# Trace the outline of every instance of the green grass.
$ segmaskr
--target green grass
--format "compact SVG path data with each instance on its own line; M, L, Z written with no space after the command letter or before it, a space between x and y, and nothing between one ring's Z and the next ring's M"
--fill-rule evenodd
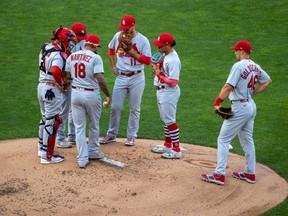
M36 91L38 79L38 54L42 43L49 40L53 29L61 24L70 27L74 22L79 21L86 24L88 33L100 34L102 47L99 53L103 58L108 85L112 92L114 80L107 55L107 45L116 31L121 17L125 14L133 14L137 20L137 30L147 36L151 43L162 31L170 32L175 36L177 44L175 48L180 56L182 63L182 68L180 80L181 96L178 107L177 119L181 132L181 141L205 146L216 147L216 141L222 122L213 112L213 102L227 78L230 69L235 60L234 53L228 49L239 39L248 39L252 44L253 48L252 59L261 65L271 76L273 83L264 93L255 97L258 109L258 114L256 118L254 136L257 155L257 161L270 167L287 180L288 176L287 168L288 162L287 148L288 110L287 86L288 80L287 66L288 4L286 0L273 1L269 0L256 1L250 0L238 1L190 0L140 1L114 0L98 1L86 0L83 4L73 0L54 1L34 0L14 0L10 1L2 0L0 11L0 26L1 30L0 41L0 74L0 97L1 101L0 112L0 140L18 138L37 137L40 114ZM157 139L163 139L163 130L157 106L151 67L146 67L146 86L141 107L140 138ZM287 198L283 203L263 215L285 215L288 211ZM126 103L122 116L119 137L125 137L128 115L128 103ZM101 123L101 135L105 134L109 120L109 110L104 109L102 114ZM233 141L234 153L244 155L237 139ZM152 45L152 53L157 52L156 48Z

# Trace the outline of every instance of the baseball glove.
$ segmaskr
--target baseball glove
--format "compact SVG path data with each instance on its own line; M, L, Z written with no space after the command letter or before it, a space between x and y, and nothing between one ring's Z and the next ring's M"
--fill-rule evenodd
M159 53L156 53L152 56L151 61L152 64L159 63L161 63L162 62L164 57L162 53L158 52Z
M228 119L232 117L233 115L232 109L230 107L224 108L226 107L219 107L219 109L215 110L215 113L222 117L224 119Z
M131 50L132 48L132 43L131 41L132 35L127 33L120 33L119 38L119 49L117 50L121 50L121 49L125 52L127 52Z
M63 83L62 90L63 92L67 92L70 88L71 84L71 79L72 81L71 74L68 72L64 72L62 73L63 79Z

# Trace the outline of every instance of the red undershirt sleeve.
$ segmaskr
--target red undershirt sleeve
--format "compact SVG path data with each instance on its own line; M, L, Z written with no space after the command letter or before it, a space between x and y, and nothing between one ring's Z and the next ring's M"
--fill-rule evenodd
M108 55L116 55L116 51L112 49L108 48Z
M62 86L63 84L61 77L61 69L57 66L52 66L52 71L51 71L53 76L55 80L59 86Z
M140 62L144 64L149 65L151 61L151 57L148 57L144 55L140 54L139 62Z
M178 84L178 80L171 79L167 77L163 74L160 73L156 76L163 81L165 83L171 86L176 86Z

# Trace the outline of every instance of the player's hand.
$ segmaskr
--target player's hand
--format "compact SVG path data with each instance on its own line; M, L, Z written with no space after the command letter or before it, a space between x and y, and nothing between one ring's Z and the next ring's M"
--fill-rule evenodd
M110 105L111 101L110 97L106 97L103 103L103 106L104 108L108 108Z
M214 111L219 110L220 106L214 106Z
M113 66L112 70L114 74L114 75L118 76L119 73L117 67L115 66Z
M157 76L160 72L160 64L158 63L154 63L156 64L152 64L153 73Z

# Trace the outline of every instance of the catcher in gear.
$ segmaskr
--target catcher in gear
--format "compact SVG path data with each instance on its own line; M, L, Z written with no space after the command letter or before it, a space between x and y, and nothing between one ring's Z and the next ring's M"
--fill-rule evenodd
M46 164L59 163L63 161L65 158L54 151L56 133L62 121L62 117L59 115L61 111L62 93L67 87L70 78L66 76L64 70L66 59L69 52L68 44L75 39L75 36L70 29L60 26L53 31L53 35L51 38L52 42L43 44L39 54L39 80L38 89L37 89L41 115L42 117L39 124L39 133L38 154L41 158L39 163Z

